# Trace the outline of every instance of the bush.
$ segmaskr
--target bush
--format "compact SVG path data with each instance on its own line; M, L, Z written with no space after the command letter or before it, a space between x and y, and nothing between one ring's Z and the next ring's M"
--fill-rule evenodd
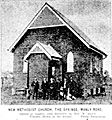
M2 88L7 88L13 85L13 74L12 73L7 71L8 72L3 72L1 78L2 84Z

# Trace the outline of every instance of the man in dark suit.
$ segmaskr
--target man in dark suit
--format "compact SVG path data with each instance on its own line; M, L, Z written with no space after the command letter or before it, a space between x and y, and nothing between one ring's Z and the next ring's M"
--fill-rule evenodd
M77 87L75 82L71 76L70 81L68 85L70 92L72 100L73 99L75 99L76 95L76 91L77 93L76 88Z
M34 89L33 100L36 95L36 101L38 97L38 95L39 83L37 79L35 77L35 84Z
M41 90L42 88L43 99L47 99L48 95L48 83L45 77L43 81L42 80Z
M56 78L55 86L55 90L56 94L55 92L55 98L56 100L60 100L60 89L62 85L63 87L61 80L58 78Z

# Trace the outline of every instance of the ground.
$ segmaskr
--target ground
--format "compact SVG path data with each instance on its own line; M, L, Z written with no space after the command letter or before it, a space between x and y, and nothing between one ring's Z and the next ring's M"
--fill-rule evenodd
M4 87L6 88L2 88L1 93L1 104L4 105L68 105L79 104L77 105L86 104L90 104L94 105L95 104L101 104L106 105L104 104L108 105L106 104L112 104L112 96L108 95L104 96L100 96L94 97L95 98L89 97L89 98L85 100L80 98L79 100L79 98L75 100L69 101L63 100L65 101L51 100L27 100L25 96L21 95L16 95L12 96L11 93L11 87Z

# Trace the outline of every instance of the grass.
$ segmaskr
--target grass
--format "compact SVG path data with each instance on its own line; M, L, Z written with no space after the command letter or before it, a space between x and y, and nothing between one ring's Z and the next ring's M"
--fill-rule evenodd
M90 97L86 100L79 98L81 99L77 98L78 99L70 101L64 100L65 101L59 100L61 101L57 100L41 100L43 99L35 100L28 100L25 96L21 95L16 95L12 96L11 93L11 87L6 87L2 89L1 92L1 104L4 105L68 105L79 104L77 105L84 104L88 105L91 104L91 105L98 104L107 104L105 105L110 104L112 104L112 96L107 96L109 95L105 96L101 96L93 97L95 98Z

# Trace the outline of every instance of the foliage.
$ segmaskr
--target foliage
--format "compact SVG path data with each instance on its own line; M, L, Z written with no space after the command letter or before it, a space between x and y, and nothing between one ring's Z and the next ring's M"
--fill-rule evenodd
M4 72L2 72L1 79L2 83L2 87L5 88L12 86L13 82L13 73L8 71Z
M108 85L106 84L112 84L112 78L110 76L108 71L106 70L104 71L103 80L104 84Z

